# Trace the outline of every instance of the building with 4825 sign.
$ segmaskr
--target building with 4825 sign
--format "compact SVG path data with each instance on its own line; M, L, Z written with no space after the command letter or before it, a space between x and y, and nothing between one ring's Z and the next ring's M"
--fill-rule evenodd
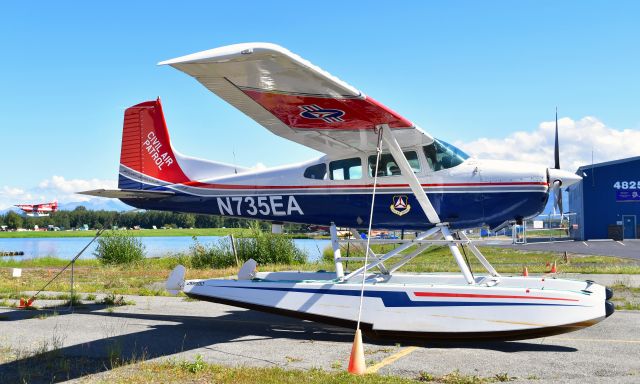
M569 202L572 211L576 213L576 219L573 225L572 232L574 239L579 240L605 239L624 240L640 238L640 156L630 158L583 166L575 172L583 177L583 181L569 188Z

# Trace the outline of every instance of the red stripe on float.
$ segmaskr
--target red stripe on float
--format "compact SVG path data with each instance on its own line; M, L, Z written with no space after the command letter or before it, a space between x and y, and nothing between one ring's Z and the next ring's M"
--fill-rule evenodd
M414 292L414 295L420 297L447 297L470 298L489 298L494 299L498 298L511 299L523 299L544 300L567 301L580 301L576 299L555 298L538 296L505 295L478 294L451 293L422 292Z

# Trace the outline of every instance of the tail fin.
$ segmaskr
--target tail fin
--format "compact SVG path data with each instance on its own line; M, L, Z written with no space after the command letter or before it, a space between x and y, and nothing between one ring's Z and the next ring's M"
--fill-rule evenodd
M189 180L181 168L171 145L167 128L159 97L156 101L149 101L138 104L129 108L125 111L123 129L120 164L119 189L143 189L167 183L181 183Z

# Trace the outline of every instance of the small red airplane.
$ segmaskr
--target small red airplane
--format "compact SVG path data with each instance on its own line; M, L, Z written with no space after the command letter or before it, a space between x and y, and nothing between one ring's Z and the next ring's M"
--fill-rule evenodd
M38 217L45 217L58 210L58 205L57 201L49 203L33 204L20 204L15 206L21 209L27 216Z

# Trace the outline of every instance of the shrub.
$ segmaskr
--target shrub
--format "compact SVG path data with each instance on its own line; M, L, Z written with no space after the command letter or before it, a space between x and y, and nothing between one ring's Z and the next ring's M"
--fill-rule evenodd
M99 261L103 264L127 264L145 259L145 248L140 239L124 231L117 232L109 232L97 240L98 244L94 254Z
M293 240L285 235L262 231L257 224L251 227L252 237L236 239L236 249L239 261L243 263L252 257L259 264L301 264L307 262L307 254L296 246ZM223 268L236 266L236 259L233 253L229 237L223 237L215 243L203 245L194 236L194 244L190 248L191 259L190 263L193 268Z
M248 238L241 238L236 240L236 247L239 260L243 262L251 258L255 260L258 264L301 264L307 262L307 254L296 246L293 240L285 235L262 231L256 224L251 227L252 237Z
M342 257L365 257L364 246L356 244L341 244L340 247ZM334 263L334 257L333 248L331 244L323 250L322 257L322 261L330 263ZM380 247L373 246L370 248L375 249ZM373 256L370 253L369 257Z
M190 247L191 257L190 263L193 268L201 269L210 268L224 268L236 265L236 261L231 248L230 239L226 237L219 239L218 242L206 245L202 245L194 235L194 244Z

